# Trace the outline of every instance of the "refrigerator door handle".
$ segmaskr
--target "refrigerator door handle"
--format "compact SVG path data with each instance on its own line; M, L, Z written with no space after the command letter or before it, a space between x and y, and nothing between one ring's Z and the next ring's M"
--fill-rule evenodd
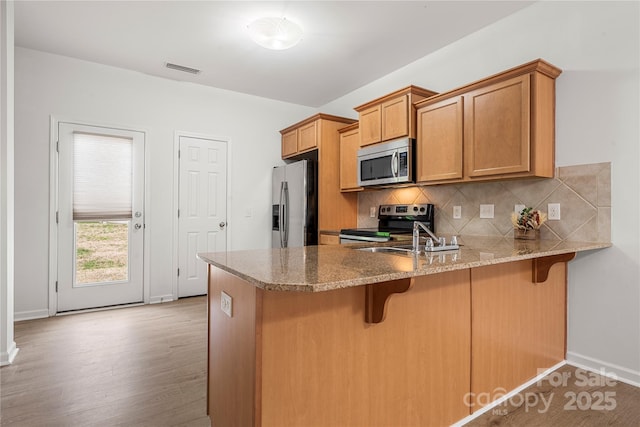
M289 193L288 184L285 180L283 183L284 198L283 209L283 222L284 230L283 232L284 236L283 247L288 247L289 227Z
M281 185L279 198L279 202L278 225L278 230L280 242L280 248L284 247L283 235L284 229L284 224L283 226L284 219L283 204L284 186L285 182L280 182Z

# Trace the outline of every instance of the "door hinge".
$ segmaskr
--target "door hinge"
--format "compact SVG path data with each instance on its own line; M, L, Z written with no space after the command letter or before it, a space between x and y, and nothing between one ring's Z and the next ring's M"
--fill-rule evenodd
M179 149L178 151L178 158L179 160L181 156L181 152Z
M177 272L177 276L181 275L180 274L180 270L178 267Z
M177 213L178 219L180 216L180 209L178 209Z
M59 141L60 140L56 141L56 152L60 153L59 152Z
M56 224L60 223L59 222L59 213L60 212L56 211Z
M58 290L58 281L56 281L55 284L55 291L57 294Z

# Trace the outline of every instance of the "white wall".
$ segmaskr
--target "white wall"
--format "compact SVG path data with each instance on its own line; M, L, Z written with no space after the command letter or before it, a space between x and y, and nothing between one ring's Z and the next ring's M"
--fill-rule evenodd
M639 2L539 2L517 13L321 108L323 112L341 115L350 115L353 107L409 84L413 84L438 91L445 91L540 57L565 70L557 80L556 162L559 166L612 161L612 248L578 256L569 266L568 359L594 368L619 366L618 374L640 384L640 263L638 219L640 215L639 141L640 59Z
M48 304L49 150L49 116L139 128L147 130L150 204L147 208L146 224L150 241L150 295L152 300L171 295L173 277L172 258L175 251L172 245L173 203L174 131L187 131L231 139L229 241L229 250L270 247L270 212L271 168L280 162L280 130L316 112L309 108L186 83L153 77L135 72L17 47L15 61L16 132L15 136L16 186L16 238L15 311L18 318L46 315ZM244 216L249 206L254 214L250 219Z
M14 96L13 84L14 76L14 19L13 2L2 1L0 5L0 366L11 363L16 356L17 350L14 340L14 299L13 295L14 269L14 125L14 110L13 106Z

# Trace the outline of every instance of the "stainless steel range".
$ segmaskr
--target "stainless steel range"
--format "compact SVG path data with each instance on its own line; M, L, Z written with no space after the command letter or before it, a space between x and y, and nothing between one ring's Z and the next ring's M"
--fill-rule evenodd
M421 204L401 205L380 205L378 209L378 227L370 228L342 229L340 233L340 243L371 242L385 242L391 240L393 235L411 235L413 230L413 221L419 221L428 226L431 231L435 233L434 218L434 205L430 204Z

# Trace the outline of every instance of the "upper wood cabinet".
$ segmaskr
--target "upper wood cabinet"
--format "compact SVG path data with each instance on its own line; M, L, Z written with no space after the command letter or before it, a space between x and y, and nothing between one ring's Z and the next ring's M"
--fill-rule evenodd
M455 90L416 103L417 115L416 174L418 183L437 183L523 177L553 177L555 166L555 81L561 70L541 60L536 60Z
M359 123L355 123L339 130L340 138L340 185L341 191L352 191L363 190L358 186L357 177L357 152L360 146Z
M319 131L319 124L320 120L315 120L310 123L303 125L298 128L298 152L304 152L318 147Z
M459 179L463 178L463 111L464 99L461 95L429 104L417 110L417 139L419 146L416 150L416 180L420 182Z
M289 131L285 133L282 133L282 149L281 151L283 159L297 154L298 152L297 144L298 138L298 128Z
M415 121L415 109L413 104L437 94L435 92L415 86L409 86L354 108L359 114L360 146L364 146L403 137L415 138L416 128Z
M531 163L530 158L531 150L530 73L477 89L465 95L465 107L464 111L465 123L464 146L466 175L470 177L529 172ZM552 138L543 143L553 143Z
M329 130L327 126L333 127L337 126L339 128L354 122L356 120L335 116L320 113L280 131L282 138L282 158L286 159L318 148L323 137L325 137L324 133L335 131L335 129Z

